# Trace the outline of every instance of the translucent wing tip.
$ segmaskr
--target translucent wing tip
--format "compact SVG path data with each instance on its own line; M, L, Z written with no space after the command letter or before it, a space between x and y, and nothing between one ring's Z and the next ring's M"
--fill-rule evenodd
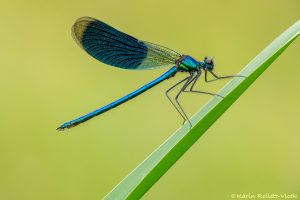
M78 44L82 47L81 40L84 33L87 28L91 22L97 21L97 19L93 19L95 18L85 16L85 17L78 18L75 22L71 29L71 33L73 38L77 43Z

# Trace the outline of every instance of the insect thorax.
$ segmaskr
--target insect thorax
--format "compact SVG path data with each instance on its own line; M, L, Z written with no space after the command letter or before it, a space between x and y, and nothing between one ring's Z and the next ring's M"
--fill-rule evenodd
M191 71L196 70L199 66L200 63L196 60L190 56L186 55L181 55L179 59L178 60L177 59L175 63L177 67L180 71Z

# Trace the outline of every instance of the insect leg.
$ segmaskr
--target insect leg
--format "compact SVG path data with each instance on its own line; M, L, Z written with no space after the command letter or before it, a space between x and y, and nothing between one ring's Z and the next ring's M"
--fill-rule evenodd
M207 70L205 70L205 82L210 82L222 79L230 78L239 77L244 77L245 79L245 76L239 75L225 76L220 77L213 72L212 71L208 71L209 72L215 77L215 79L209 80L207 79Z
M224 97L220 95L215 93L207 92L202 91L194 90L193 89L195 85L195 84L198 80L201 75L201 72L199 72L195 77L195 79L194 79L192 84L189 90L190 91L185 90L182 92L186 92L197 93L206 94L214 96L218 96L223 98Z
M184 123L186 119L185 118L185 117L180 111L171 99L169 95L168 94L170 91L180 84L185 81L188 81L190 79L191 75L183 79L174 85L165 92L165 94L168 99L172 104L175 108L179 114L180 114L184 121Z
M197 76L195 77L193 77L194 74L192 73L189 77L189 78L180 90L177 95L176 94L175 100L177 103L179 107L179 108L183 114L186 120L185 120L184 119L183 125L184 123L187 119L188 123L189 122L191 128L192 126L192 125L188 117L187 116L187 115L180 104L178 100L179 97L182 92L195 80Z

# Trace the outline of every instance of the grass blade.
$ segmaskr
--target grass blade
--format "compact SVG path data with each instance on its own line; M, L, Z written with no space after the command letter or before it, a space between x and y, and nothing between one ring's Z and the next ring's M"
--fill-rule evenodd
M125 178L109 193L103 198L108 200L123 199L140 199L162 175L190 148L205 132L239 97L273 62L297 37L300 33L300 20L299 20L276 39L249 63L247 64L239 74L244 76L247 78L236 77L227 84L218 93L224 97L223 99L219 97L214 97L194 115L191 119L192 124L194 125L190 131L188 123L180 128L172 135L160 146L151 154Z

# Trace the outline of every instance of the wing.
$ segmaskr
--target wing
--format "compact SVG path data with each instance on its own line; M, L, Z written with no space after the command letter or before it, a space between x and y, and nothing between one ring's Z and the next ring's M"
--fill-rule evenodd
M165 66L174 65L175 61L180 57L180 54L168 48L151 43L139 40L129 35L119 31L112 27L96 19L88 17L82 17L76 21L72 28L72 34L75 41L89 54L96 59L102 62L119 68L139 70L142 69L151 69Z

